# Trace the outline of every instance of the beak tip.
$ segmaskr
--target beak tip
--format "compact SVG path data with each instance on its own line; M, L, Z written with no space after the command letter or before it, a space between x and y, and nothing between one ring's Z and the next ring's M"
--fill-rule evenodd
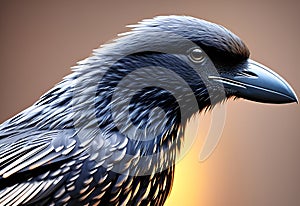
M288 92L290 93L289 98L291 99L291 103L295 103L294 102L298 104L299 104L299 101L297 96L294 90L288 85L290 91Z
M299 104L299 101L296 95L295 94L295 99L294 99L297 104Z

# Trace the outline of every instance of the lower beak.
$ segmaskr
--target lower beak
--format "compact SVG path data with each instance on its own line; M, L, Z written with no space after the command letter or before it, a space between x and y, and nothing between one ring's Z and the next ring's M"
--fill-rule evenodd
M228 74L223 74L220 76L210 76L209 79L222 83L223 83L225 90L229 90L233 92L235 96L244 98L249 100L266 103L274 103L276 104L298 102L297 96L291 87L284 79L274 72L268 68L252 60L248 60L244 66L234 75Z

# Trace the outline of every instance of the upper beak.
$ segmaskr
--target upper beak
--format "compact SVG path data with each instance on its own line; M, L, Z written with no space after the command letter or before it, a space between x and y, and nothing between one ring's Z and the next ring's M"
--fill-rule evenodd
M298 102L297 96L291 87L284 79L274 72L268 68L252 60L248 60L240 70L236 73L234 75L230 74L221 74L221 76L209 76L209 79L219 82L223 83L225 89L229 89L234 92L235 96L244 98L249 100L266 103L276 103L274 104Z

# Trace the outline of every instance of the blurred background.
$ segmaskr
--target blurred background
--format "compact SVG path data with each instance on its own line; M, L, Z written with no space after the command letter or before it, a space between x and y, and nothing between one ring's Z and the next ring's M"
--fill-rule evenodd
M90 55L93 49L115 37L119 33L126 31L125 25L135 23L140 20L158 15L178 14L189 15L221 24L236 33L249 47L252 58L268 66L281 75L292 85L299 97L300 94L300 71L299 67L300 1L235 1L231 0L223 1L159 0L145 1L138 0L122 1L80 1L76 0L38 1L29 0L25 1L2 0L0 10L0 122L6 120L32 104L45 92L70 72L70 66ZM165 205L194 205L217 206L223 205L246 206L284 205L295 206L300 205L300 106L296 104L284 105L268 105L239 100L228 102L226 123L220 143L210 158L203 162L199 162L199 155L207 128L200 129L199 137L188 154L177 165L173 190ZM195 131L195 125L189 129Z

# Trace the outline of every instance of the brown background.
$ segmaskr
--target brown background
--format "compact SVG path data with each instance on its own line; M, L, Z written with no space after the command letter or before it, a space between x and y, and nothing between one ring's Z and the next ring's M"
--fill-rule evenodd
M0 118L1 122L29 106L41 95L62 79L64 75L70 73L69 67L90 54L93 49L113 38L119 33L127 30L124 26L155 15L178 14L191 15L221 24L232 30L246 42L252 52L251 57L256 60L265 64L283 76L300 95L299 44L300 29L299 25L300 15L300 5L299 1L264 2L260 1L185 1L181 0L155 1L114 1L31 1L0 1ZM192 150L178 165L175 178L174 189L166 205L201 205L216 206L222 205L247 206L284 205L295 206L300 205L300 137L299 133L300 111L299 105L266 105L241 100L228 102L226 123L221 141L213 155L205 162L199 164L198 157L201 146L198 140Z

